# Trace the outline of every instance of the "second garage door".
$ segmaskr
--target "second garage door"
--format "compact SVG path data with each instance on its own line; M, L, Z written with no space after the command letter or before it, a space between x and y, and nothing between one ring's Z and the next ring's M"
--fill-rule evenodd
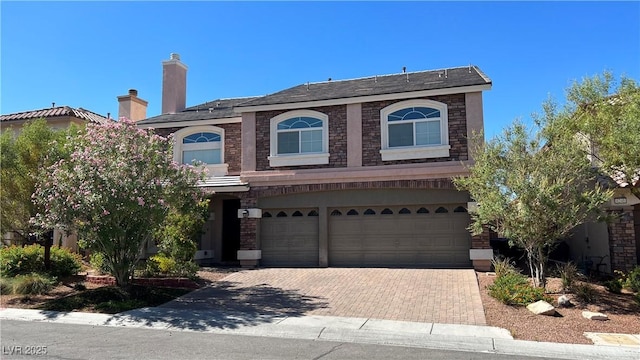
M329 209L329 266L406 266L429 267L468 267L472 264L469 259L469 250L471 246L471 238L467 228L471 219L462 204L448 205L338 208Z
M261 266L318 266L318 212L314 209L265 209L260 224L260 235L262 254Z

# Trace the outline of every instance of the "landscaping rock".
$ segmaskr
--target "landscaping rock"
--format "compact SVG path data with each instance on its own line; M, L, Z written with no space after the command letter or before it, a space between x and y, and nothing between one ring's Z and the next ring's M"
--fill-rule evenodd
M527 309L537 315L546 315L551 316L555 315L556 312L554 307L546 301L540 300L527 306Z
M557 301L559 307L568 307L573 306L568 296L564 295L563 295L559 297Z
M583 317L591 320L595 320L604 321L608 320L608 316L604 314L597 312L583 311L582 314Z

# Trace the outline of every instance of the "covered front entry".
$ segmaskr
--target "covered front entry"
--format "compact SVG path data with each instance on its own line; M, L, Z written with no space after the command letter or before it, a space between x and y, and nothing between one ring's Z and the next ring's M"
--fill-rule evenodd
M329 266L384 266L395 267L399 266L422 267L467 267L471 265L469 258L469 250L471 246L471 238L467 228L470 218L463 204L452 205L416 205L380 207L347 207L330 209L329 224Z
M318 213L316 209L264 209L261 221L261 235L262 265L269 266L318 266Z

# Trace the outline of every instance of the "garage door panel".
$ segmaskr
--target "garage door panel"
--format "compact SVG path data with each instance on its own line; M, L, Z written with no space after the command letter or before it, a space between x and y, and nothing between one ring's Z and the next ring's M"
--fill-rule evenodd
M343 214L358 212L356 216L330 216L329 221L329 265L334 266L429 266L444 267L448 266L465 267L471 266L468 251L471 246L471 239L467 229L470 219L467 213L454 213L453 209L461 205L443 205L426 207L406 206L383 208L388 214L381 214L382 208L358 208L350 209L344 208L334 209ZM363 215L366 209L376 215ZM434 213L439 207L441 211L449 211L445 213Z
M318 216L289 216L299 210L301 214L309 214L311 209L266 209L265 211L272 217L262 217L260 225L260 235L262 255L261 264L265 266L318 266ZM279 217L273 215L281 213L288 215Z

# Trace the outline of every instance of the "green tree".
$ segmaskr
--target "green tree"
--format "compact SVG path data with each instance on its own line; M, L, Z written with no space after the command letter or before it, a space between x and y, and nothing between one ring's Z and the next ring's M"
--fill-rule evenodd
M525 250L530 271L536 286L545 286L545 267L549 252L560 238L564 238L573 228L599 213L599 206L609 198L610 194L599 187L595 181L596 174L590 165L585 153L574 138L567 138L565 142L549 143L545 131L538 131L532 135L523 124L516 122L501 135L475 149L475 164L471 167L469 176L455 178L454 182L459 189L469 191L472 198L478 202L478 209L472 213L471 231L475 234L480 234L485 226L510 239L510 243Z
M46 176L38 184L35 196L35 203L45 210L37 216L36 223L46 228L57 225L69 231L76 230L88 248L103 254L105 263L116 280L117 285L124 287L128 285L144 246L163 223L170 208L184 208L202 201L204 194L195 184L204 177L204 172L195 167L175 163L172 159L171 140L153 134L150 130L138 129L134 122L124 119L118 122L87 126L86 132L67 145L71 154L68 160L62 160L51 166Z
M65 130L53 130L43 118L26 122L16 137L12 128L5 129L0 136L0 234L11 233L18 237L21 241L26 242L34 232L34 227L29 221L41 209L31 201L38 179L43 176L43 169L69 154L64 152L64 144L79 132L79 128L73 126ZM44 242L45 248L45 267L49 269L50 239L38 239Z
M620 178L633 185L640 176L640 88L634 80L624 77L617 81L611 72L606 71L601 75L585 78L581 81L575 81L566 91L566 104L560 109L553 100L548 100L544 107L544 121L553 125L548 127L549 137L564 141L563 138L578 136L584 140L584 147L594 161L594 165L599 166L604 174ZM632 188L636 195L640 195L640 188Z

